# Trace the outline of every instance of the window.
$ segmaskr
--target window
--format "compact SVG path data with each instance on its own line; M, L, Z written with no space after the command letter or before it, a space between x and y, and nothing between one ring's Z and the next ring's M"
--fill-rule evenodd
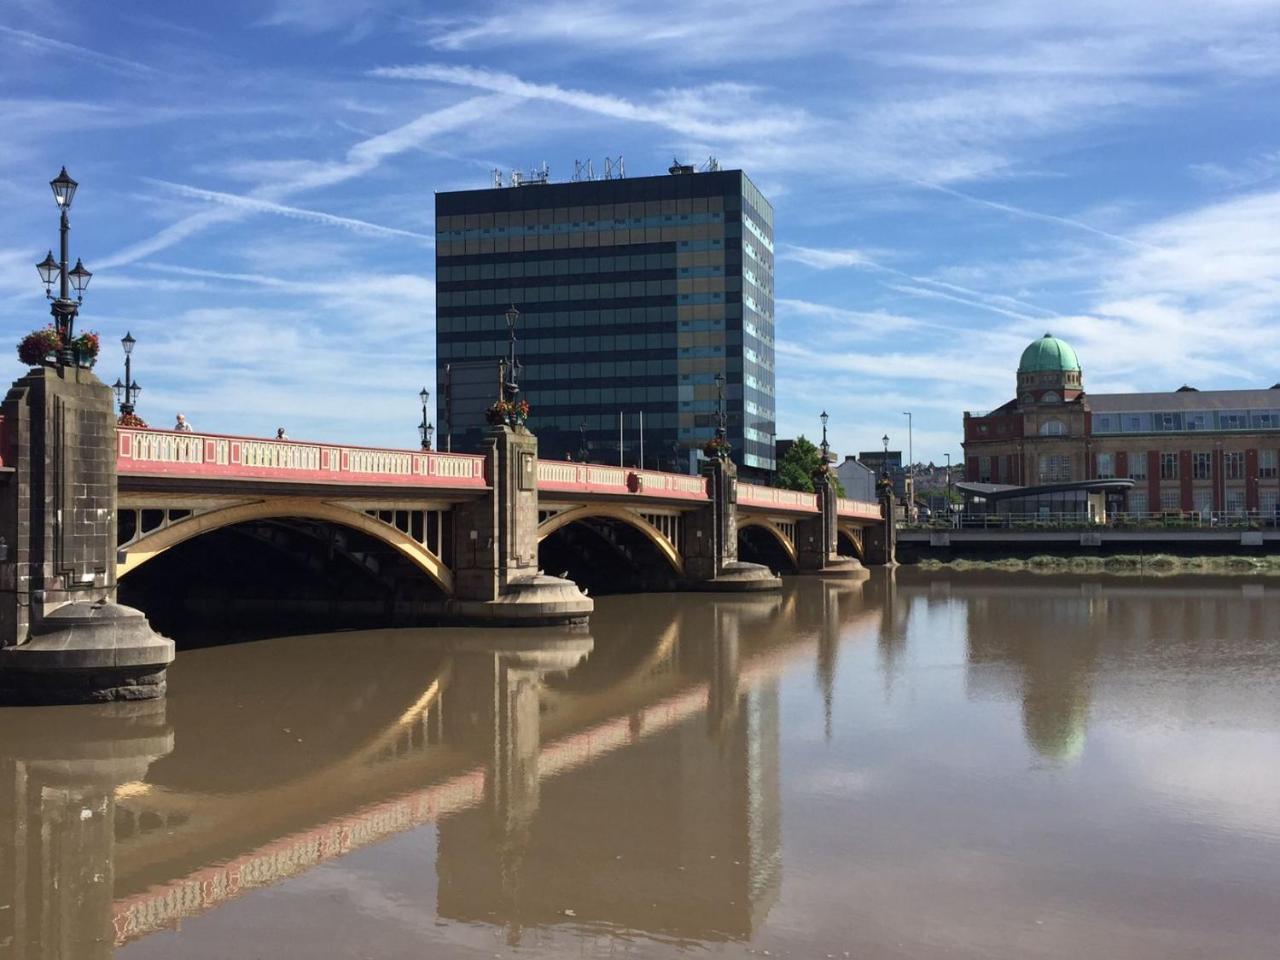
M1095 414L1093 417L1093 432L1098 433L1113 432L1112 422L1113 418L1109 415L1101 415Z
M1207 514L1211 513L1213 508L1212 503L1213 494L1211 488L1202 488L1196 490L1194 496L1194 506L1196 511L1202 514Z
M978 476L979 482L991 482L991 458L988 456L979 457Z
M1264 449L1259 451L1258 458L1258 463L1259 467L1258 472L1259 478L1276 478L1278 474L1277 469L1277 451L1274 449Z
M1208 428L1208 414L1204 412L1190 412L1185 415L1185 429L1189 431L1198 430L1204 430Z
M1127 501L1127 508L1129 513L1134 514L1146 514L1148 511L1148 501L1146 492L1136 492L1131 490L1128 494Z
M1115 477L1114 464L1114 455L1110 453L1099 453L1097 456L1097 478L1102 479L1111 479Z
M1071 473L1070 457L1066 455L1040 455L1039 462L1040 483L1065 482L1072 480Z
M1179 478L1178 463L1178 455L1175 453L1160 453L1160 479L1165 480L1175 480Z
M1060 401L1060 397L1055 391L1045 391L1041 397L1041 402L1046 403L1055 403Z
M1248 424L1248 418L1246 413L1242 411L1224 411L1219 413L1219 425L1221 429L1245 429Z
M1226 491L1226 509L1229 514L1238 515L1243 513L1245 509L1245 496L1243 488L1228 488Z
M1192 454L1193 479L1198 480L1206 480L1211 478L1212 474L1212 454L1208 452L1197 452Z
M1223 454L1224 464L1224 471L1227 479L1244 479L1244 456L1243 452L1237 451L1230 451Z
M1176 489L1163 489L1160 493L1160 506L1162 512L1179 511L1181 504L1179 491Z
M1129 453L1128 458L1128 470L1130 478L1136 480L1146 480L1148 475L1147 466L1148 466L1147 455L1144 451L1134 451Z
M1049 420L1041 424L1039 431L1041 436L1065 436L1067 433L1066 425L1060 420Z
M1274 522L1280 520L1280 495L1274 490L1260 491L1259 504L1260 513L1263 520Z

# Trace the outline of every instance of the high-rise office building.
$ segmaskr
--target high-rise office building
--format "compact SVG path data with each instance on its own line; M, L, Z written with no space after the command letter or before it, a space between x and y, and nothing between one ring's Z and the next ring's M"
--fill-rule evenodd
M577 459L585 443L594 462L640 464L653 468L688 470L716 427L717 375L723 375L726 424L734 458L747 476L765 477L772 468L775 425L773 210L742 170L698 172L677 164L669 175L550 183L540 178L510 186L436 194L436 231L438 424L455 451L475 449L485 429L484 410L497 396L497 361L507 353L506 310L517 307L521 397L532 405L530 426L539 437L541 457Z

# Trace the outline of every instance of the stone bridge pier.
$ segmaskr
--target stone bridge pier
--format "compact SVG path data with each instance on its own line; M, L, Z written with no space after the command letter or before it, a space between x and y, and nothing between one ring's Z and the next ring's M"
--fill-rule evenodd
M13 384L0 409L0 456L5 464L0 479L0 530L4 555L0 562L0 701L36 703L148 699L164 695L165 669L174 657L174 642L153 632L142 612L115 604L116 472L113 392L88 370L74 365L39 366Z
M689 583L694 589L725 592L776 590L781 588L781 580L763 565L738 560L738 521L737 516L738 482L736 465L729 459L713 458L705 461L703 472L708 484L709 501L705 506L687 515L686 523L684 564Z
M484 498L456 506L454 524L454 596L448 603L448 614L463 621L501 625L544 625L586 621L595 605L572 581L544 574L538 570L538 523L537 438L523 426L495 426L486 437L484 452L492 488Z

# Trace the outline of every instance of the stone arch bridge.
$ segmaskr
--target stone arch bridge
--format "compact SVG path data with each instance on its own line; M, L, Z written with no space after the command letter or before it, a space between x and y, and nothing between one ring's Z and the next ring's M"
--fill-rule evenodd
M178 545L222 529L253 522L300 521L317 530L355 532L378 543L407 562L447 598L466 597L457 570L474 566L474 557L493 550L494 526L484 508L504 479L498 457L122 428L117 430L117 576L123 579ZM515 486L533 495L538 545L572 528L588 528L631 562L656 561L681 588L714 581L749 541L766 545L766 555L779 572L837 572L843 568L833 560L842 554L869 562L863 531L881 524L880 505L832 497L824 512L823 496L742 483L733 478L723 486L730 528L708 558L703 542L715 541L715 479L606 465L540 460L522 450ZM347 539L340 535L330 546L343 550Z

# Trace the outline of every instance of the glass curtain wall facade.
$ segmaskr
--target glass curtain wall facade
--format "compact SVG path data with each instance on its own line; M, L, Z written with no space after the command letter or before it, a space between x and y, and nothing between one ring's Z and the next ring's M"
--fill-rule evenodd
M687 471L715 428L717 373L723 374L727 428L735 459L747 477L764 479L774 467L772 444L775 431L773 211L742 170L550 184L540 183L436 194L437 378L438 425L451 430L454 450L476 450L485 429L485 407L494 399L452 397L451 424L446 422L445 365L497 359L507 354L506 310L513 303L520 312L517 329L521 395L532 407L530 427L539 436L541 457L578 459L585 438L591 461L640 466L640 416L643 412L644 467Z

